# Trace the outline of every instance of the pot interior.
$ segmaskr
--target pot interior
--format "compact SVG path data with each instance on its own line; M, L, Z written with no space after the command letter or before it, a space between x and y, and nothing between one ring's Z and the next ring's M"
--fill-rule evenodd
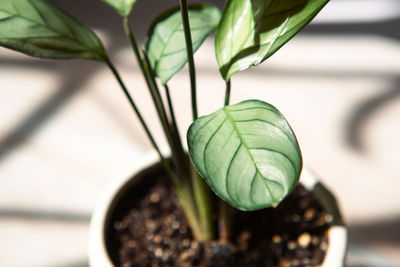
M108 254L114 266L118 266L118 245L119 241L115 239L116 233L115 227L111 224L114 222L120 221L123 217L132 207L136 206L139 201L153 185L156 177L159 177L162 172L161 163L156 163L141 171L131 178L121 189L114 199L110 206L109 211L106 217L106 221L103 234Z
M121 189L110 206L109 212L106 218L104 233L104 237L107 251L110 259L116 267L119 263L119 245L120 241L115 238L117 231L113 224L122 221L123 218L133 207L138 206L139 201L142 199L155 183L157 178L161 176L163 172L161 165L157 163L141 171L126 183ZM247 217L250 213L247 213L243 216ZM314 190L320 186L316 186L312 191L316 191ZM242 213L238 211L237 213Z

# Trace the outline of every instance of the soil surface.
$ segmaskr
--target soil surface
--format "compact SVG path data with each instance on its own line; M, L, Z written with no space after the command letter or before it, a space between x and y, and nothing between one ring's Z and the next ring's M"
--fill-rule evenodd
M300 184L277 208L270 208L254 212L234 211L233 228L232 238L229 243L214 241L203 243L193 241L176 196L163 176L144 193L142 189L140 198L132 200L134 207L121 214L114 215L120 220L110 222L114 226L112 239L114 250L110 252L116 265L125 267L134 266L317 266L322 263L328 244L326 233L332 217L324 212L312 193L307 192Z

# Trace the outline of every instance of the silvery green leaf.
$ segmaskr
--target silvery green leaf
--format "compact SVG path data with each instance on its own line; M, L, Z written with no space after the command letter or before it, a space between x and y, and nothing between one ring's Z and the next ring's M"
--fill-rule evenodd
M162 14L156 18L152 25L148 35L149 39L147 43L147 51L151 66L155 73L160 79L163 84L167 83L169 79L183 67L187 61L187 54L184 34L181 14L179 8L175 8ZM198 4L189 6L189 21L194 52L198 49L210 33L215 29L219 22L221 15L219 8L215 6L207 4Z
M277 109L269 104L256 100L249 100L234 105L225 107L209 115L201 117L190 126L187 136L189 151L192 160L201 175L218 196L225 200L235 207L242 210L255 210L276 205L293 189L299 178L302 167L302 156L296 138L288 123Z
M113 8L122 16L126 16L130 14L134 5L136 2L136 0L101 0L103 1Z
M216 32L216 40L215 44L217 60L220 68L220 71L225 80L229 80L232 75L238 72L259 64L277 51L282 46L301 30L306 24L310 22L329 0L228 0L219 25Z
M106 57L103 46L95 34L88 28L82 25L69 15L64 12L53 5L43 0L0 0L0 45L35 57L50 58L80 58L104 61Z

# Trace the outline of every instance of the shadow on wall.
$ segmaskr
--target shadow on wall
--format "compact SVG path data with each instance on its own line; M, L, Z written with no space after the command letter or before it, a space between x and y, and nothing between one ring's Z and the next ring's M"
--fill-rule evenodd
M10 151L20 145L46 121L77 93L77 88L84 88L83 84L99 69L99 65L95 63L84 63L93 65L93 67L81 68L82 61L68 62L61 78L59 90L28 117L21 120L20 125L15 128L7 137L0 141L0 160ZM52 2L71 13L86 25L112 34L111 42L108 46L108 50L114 52L128 44L122 29L120 16L104 3L99 0L72 1L52 0ZM363 152L364 146L361 141L361 136L364 127L368 121L379 109L400 95L400 76L398 77L384 77L392 80L392 86L389 90L385 90L382 94L359 104L358 108L349 116L345 136L347 144L352 148ZM396 19L374 23L322 24L312 24L304 30L303 34L322 35L338 34L342 35L377 34L392 38L400 42L400 31L398 27L400 19ZM144 38L151 19L163 10L178 4L178 0L153 1L138 1L135 7L132 22L139 41ZM41 60L40 63L32 62L34 66L48 70L64 64ZM27 65L21 62L8 60L0 63L4 65ZM212 2L222 7L224 0L214 0ZM347 77L353 73L337 73L333 75ZM317 75L319 73L303 73L303 75ZM302 75L301 70L298 74Z
M40 68L46 71L50 71L56 69L56 75L60 75L59 87L54 94L43 103L35 110L25 118L22 118L19 123L7 136L0 140L0 162L12 151L27 141L31 135L38 131L43 124L56 113L71 99L77 94L80 88L86 88L84 85L90 78L94 74L99 70L100 64L93 62L83 62L81 61L70 64L63 64L60 62L53 64L53 62L44 59L44 64L38 64L36 67L36 61L31 65L35 65L35 68ZM1 65L18 65L18 62L3 62L2 60ZM26 67L25 62L23 67Z
M349 225L349 234L350 240L367 245L389 245L393 246L400 247L400 217L396 217L398 218L393 218L384 220L384 219L378 221L372 222L363 222L360 224Z
M380 94L372 98L368 99L364 102L360 103L353 113L349 117L347 123L346 132L346 136L345 136L347 144L354 149L360 152L362 152L366 150L365 144L363 144L362 139L362 135L365 131L363 130L368 123L368 119L372 117L381 108L400 97L400 74L396 79L392 79L391 86L390 90L385 90Z
M362 136L363 130L369 119L383 107L400 96L400 71L397 77L383 77L390 82L391 86L388 90L384 90L382 93L359 104L353 113L349 115L346 128L345 139L346 143L352 148L357 151L362 152L366 149L362 141ZM319 24L314 24L305 29L305 33L316 35L359 35L378 35L392 39L399 43L400 43L400 18L398 18L379 22L369 23Z

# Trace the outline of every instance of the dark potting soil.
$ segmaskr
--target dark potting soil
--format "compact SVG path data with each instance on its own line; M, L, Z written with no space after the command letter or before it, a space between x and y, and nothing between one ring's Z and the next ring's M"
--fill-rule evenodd
M251 212L234 211L233 232L229 243L214 241L200 243L193 240L181 209L178 205L178 198L163 176L152 186L141 195L140 199L133 200L134 207L122 214L117 215L121 219L110 223L114 226L112 238L114 249L114 261L117 265L125 267L134 266L317 266L322 263L328 244L326 232L333 217L325 213L313 194L308 192L300 185L276 208L270 208L259 211Z

